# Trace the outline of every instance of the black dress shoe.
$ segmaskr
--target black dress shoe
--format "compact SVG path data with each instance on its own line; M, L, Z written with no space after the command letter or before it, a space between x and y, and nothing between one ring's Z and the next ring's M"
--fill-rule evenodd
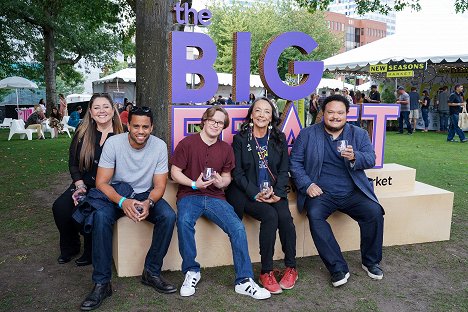
M101 305L104 299L112 295L112 287L110 281L109 283L99 284L95 284L95 285L92 291L85 299L82 303L80 307L82 311L88 311L96 309Z
M76 259L75 262L76 266L86 266L92 264L92 259L90 255L87 255L83 254L80 258Z
M57 259L57 262L60 264L64 264L70 262L72 258L78 254L79 253L79 249L78 251L72 253L71 255L65 256L61 254Z
M142 274L141 282L144 284L152 287L159 292L167 294L176 292L177 288L173 285L164 280L161 276L157 276L151 275L152 274L145 269L144 270Z

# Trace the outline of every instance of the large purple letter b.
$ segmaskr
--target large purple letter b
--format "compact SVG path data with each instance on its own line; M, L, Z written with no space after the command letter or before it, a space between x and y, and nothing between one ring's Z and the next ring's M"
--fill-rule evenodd
M323 62L317 61L294 61L290 63L289 70L290 74L302 74L304 75L298 86L288 86L282 81L277 71L277 65L279 57L284 50L289 47L294 47L300 50L302 54L310 54L318 45L313 38L306 34L301 32L287 32L281 34L270 40L263 50L259 66L261 78L264 86L281 98L289 100L297 100L305 97L311 94L319 83L321 79L324 67Z
M213 67L217 55L216 46L210 37L201 33L191 33L174 31L170 33L170 64L169 68L170 86L170 103L204 102L210 99L216 93L218 86L218 80L217 75ZM187 89L186 79L187 75L192 73L197 75L200 79L200 86L195 89ZM199 57L194 60L187 59L187 47L193 47L199 50Z

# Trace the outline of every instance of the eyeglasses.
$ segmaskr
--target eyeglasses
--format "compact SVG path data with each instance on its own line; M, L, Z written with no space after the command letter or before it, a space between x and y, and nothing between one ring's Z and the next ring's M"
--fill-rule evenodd
M149 107L143 106L144 107L133 106L131 110L132 113L140 112L147 113L151 112L151 109Z
M212 126L216 126L215 125L218 127L224 127L224 121L216 121L212 119L207 119L208 124Z

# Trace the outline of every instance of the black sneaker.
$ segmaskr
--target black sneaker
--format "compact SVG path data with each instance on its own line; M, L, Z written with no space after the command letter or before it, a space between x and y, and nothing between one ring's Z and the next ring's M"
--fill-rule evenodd
M335 287L338 287L346 283L347 283L347 281L350 276L349 272L338 271L331 274L332 285Z
M366 271L369 277L373 279L380 280L382 279L384 274L382 269L380 268L378 264L374 265L368 267L363 264L362 263L362 268Z
M454 139L450 139L452 140L447 140L447 142L458 142Z
M466 139L460 140L460 143L464 143L468 142L468 138L464 138Z

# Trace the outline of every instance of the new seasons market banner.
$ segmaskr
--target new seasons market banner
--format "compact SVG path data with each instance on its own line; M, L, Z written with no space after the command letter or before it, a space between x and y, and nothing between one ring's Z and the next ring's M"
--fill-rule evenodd
M386 78L410 77L414 77L414 71L419 70L425 70L427 67L426 62L421 63L417 62L405 63L407 62L390 62L387 64L382 64L370 65L370 73L386 73Z

